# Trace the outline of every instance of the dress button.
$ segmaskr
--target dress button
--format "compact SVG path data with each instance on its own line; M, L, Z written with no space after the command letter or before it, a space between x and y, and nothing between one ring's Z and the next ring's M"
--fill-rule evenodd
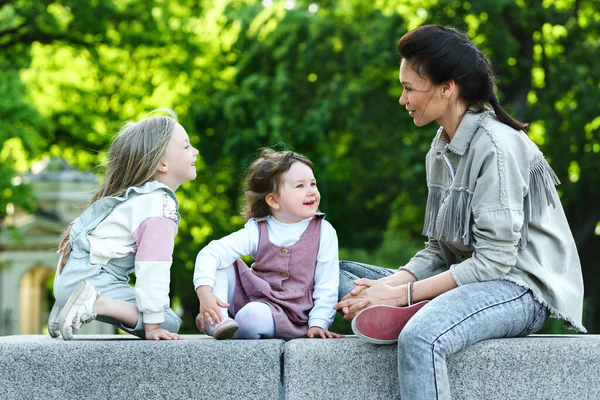
M285 278L288 276L288 273L284 272L281 272L280 275Z
M285 255L289 253L289 250L286 248L282 248L281 251L281 253Z

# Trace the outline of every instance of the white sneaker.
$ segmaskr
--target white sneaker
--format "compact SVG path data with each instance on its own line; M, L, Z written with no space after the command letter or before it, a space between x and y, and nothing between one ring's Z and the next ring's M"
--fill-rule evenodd
M87 281L81 281L75 288L64 307L60 311L58 319L60 332L64 340L70 340L73 336L73 331L78 329L85 324L90 322L96 318L97 314L93 312L93 306L100 293L92 284Z
M50 313L48 320L48 330L49 334L52 338L56 338L60 336L60 332L58 318L59 318L60 306L55 302Z

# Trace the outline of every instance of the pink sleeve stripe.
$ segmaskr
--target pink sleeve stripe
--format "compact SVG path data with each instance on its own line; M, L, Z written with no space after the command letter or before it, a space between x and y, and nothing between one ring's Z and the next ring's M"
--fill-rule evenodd
M136 261L172 261L172 255L174 248L174 239L177 233L177 224L171 219L164 217L153 217L145 220L135 231L133 235L137 245Z

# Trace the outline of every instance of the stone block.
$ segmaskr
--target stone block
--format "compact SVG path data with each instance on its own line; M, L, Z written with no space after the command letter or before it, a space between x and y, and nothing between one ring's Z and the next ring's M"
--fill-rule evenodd
M600 399L600 335L533 335L526 338L498 339L478 343L449 358L448 367L452 398L464 400L557 399ZM315 399L398 399L397 347L393 345L380 346L368 344L354 337L348 337L343 339L322 341L303 339L294 340L286 343L284 353L284 394L286 400Z
M183 341L146 341L125 335L77 335L69 342L40 335L0 336L0 396L3 400L102 399L260 399L280 400L281 394L281 358L284 342L280 340L236 341L218 341L203 335L185 335Z

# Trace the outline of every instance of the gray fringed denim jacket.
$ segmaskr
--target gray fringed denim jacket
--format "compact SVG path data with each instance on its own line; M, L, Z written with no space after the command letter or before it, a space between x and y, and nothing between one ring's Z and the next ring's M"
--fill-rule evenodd
M577 249L555 188L559 181L537 146L525 134L498 121L491 110L472 108L465 114L451 142L444 130L440 127L426 158L428 197L423 234L429 238L424 249L417 254L403 267L418 279L423 279L449 269L458 285L497 279L508 280L531 290L538 301L549 309L554 317L564 319L569 327L585 332L582 322L583 282Z

